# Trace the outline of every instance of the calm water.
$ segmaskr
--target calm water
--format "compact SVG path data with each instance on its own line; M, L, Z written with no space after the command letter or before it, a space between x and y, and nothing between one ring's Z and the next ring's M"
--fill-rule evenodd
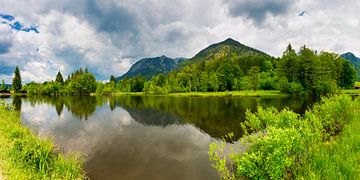
M85 167L90 179L172 179L219 179L217 174L208 161L208 144L219 139L230 132L234 132L237 138L241 136L240 124L243 120L246 109L256 110L257 105L266 106L273 106L278 109L282 109L287 106L297 112L302 113L307 109L309 102L303 99L283 98L228 97L220 98L170 97L149 97L124 96L120 97L68 97L5 99L9 103L13 103L22 113L22 122L41 135L50 137L66 151L78 151L86 155L86 162Z

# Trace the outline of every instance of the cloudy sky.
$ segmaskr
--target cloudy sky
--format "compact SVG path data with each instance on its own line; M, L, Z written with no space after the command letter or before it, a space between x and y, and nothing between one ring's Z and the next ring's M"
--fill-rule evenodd
M96 76L98 80L105 80L112 74L118 76L126 72L132 64L141 58L165 55L172 57L193 57L195 53L213 43L221 41L229 37L236 39L242 43L259 49L273 56L280 56L289 42L297 48L304 44L313 49L331 51L341 53L350 51L360 56L360 0L352 0L257 0L183 0L179 1L169 0L72 0L0 0L0 57L0 79L11 82L14 66L19 65L24 82L34 80L39 82L53 79L59 69L66 76L74 70L80 67L88 67ZM35 27L40 33L26 29ZM22 27L14 26L15 21L21 23ZM5 15L10 15L14 17L12 21ZM298 15L305 10L302 17Z

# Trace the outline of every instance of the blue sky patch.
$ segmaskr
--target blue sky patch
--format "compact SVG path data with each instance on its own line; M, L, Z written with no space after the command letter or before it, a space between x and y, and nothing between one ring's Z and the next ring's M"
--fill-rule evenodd
M0 17L6 20L11 21L15 20L15 17L10 15L0 14Z
M21 23L19 21L15 21L14 23L11 22L15 20L15 17L10 15L6 15L0 14L0 16L3 20L1 22L2 24L6 24L10 26L11 28L12 29L17 31L30 32L32 31L36 33L39 33L39 31L35 25L29 26L31 27L26 27Z

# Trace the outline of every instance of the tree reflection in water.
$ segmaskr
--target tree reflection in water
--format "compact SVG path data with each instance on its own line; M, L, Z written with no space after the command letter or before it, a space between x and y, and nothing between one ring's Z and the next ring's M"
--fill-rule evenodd
M25 98L33 105L45 103L50 104L54 106L58 115L61 116L64 107L73 114L72 115L81 120L83 119L87 120L96 110L96 106L108 105L112 112L116 107L121 107L128 111L132 118L138 122L145 125L166 126L174 124L192 124L213 137L220 138L231 132L235 133L235 138L241 137L243 132L241 130L240 124L245 118L245 113L249 108L252 112L256 111L258 105L265 107L272 106L280 110L288 107L299 113L304 113L308 106L313 103L303 98L286 98L282 97L272 98L248 97L181 97L153 96L74 96L67 96L65 97L37 97ZM13 102L19 110L21 107L21 98L14 98Z

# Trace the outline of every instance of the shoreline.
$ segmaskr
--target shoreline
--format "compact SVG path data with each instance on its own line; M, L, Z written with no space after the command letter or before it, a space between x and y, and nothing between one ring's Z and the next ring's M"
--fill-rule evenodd
M51 140L39 137L32 132L25 126L21 124L21 119L20 112L14 110L12 106L8 106L2 101L0 101L0 172L1 170L0 177L6 179L6 177L18 179L84 179L86 178L83 166L83 160L79 154L75 153L67 153L65 154L59 151Z
M193 92L173 93L161 94L157 93L137 92L117 92L109 94L99 94L93 93L89 95L94 96L158 96L179 97L289 97L292 95L283 93L278 90L245 90L241 91L235 91L213 92ZM354 95L360 95L360 90L358 89L341 89L338 93L339 95L343 94Z
M94 93L90 95L92 96L159 96L180 97L288 97L289 95L281 92L277 90L260 90L254 91L256 90L245 90L243 91L234 91L214 92L192 92L174 93L160 94L156 93L138 92L116 92L116 93L101 95L103 94L96 94Z

